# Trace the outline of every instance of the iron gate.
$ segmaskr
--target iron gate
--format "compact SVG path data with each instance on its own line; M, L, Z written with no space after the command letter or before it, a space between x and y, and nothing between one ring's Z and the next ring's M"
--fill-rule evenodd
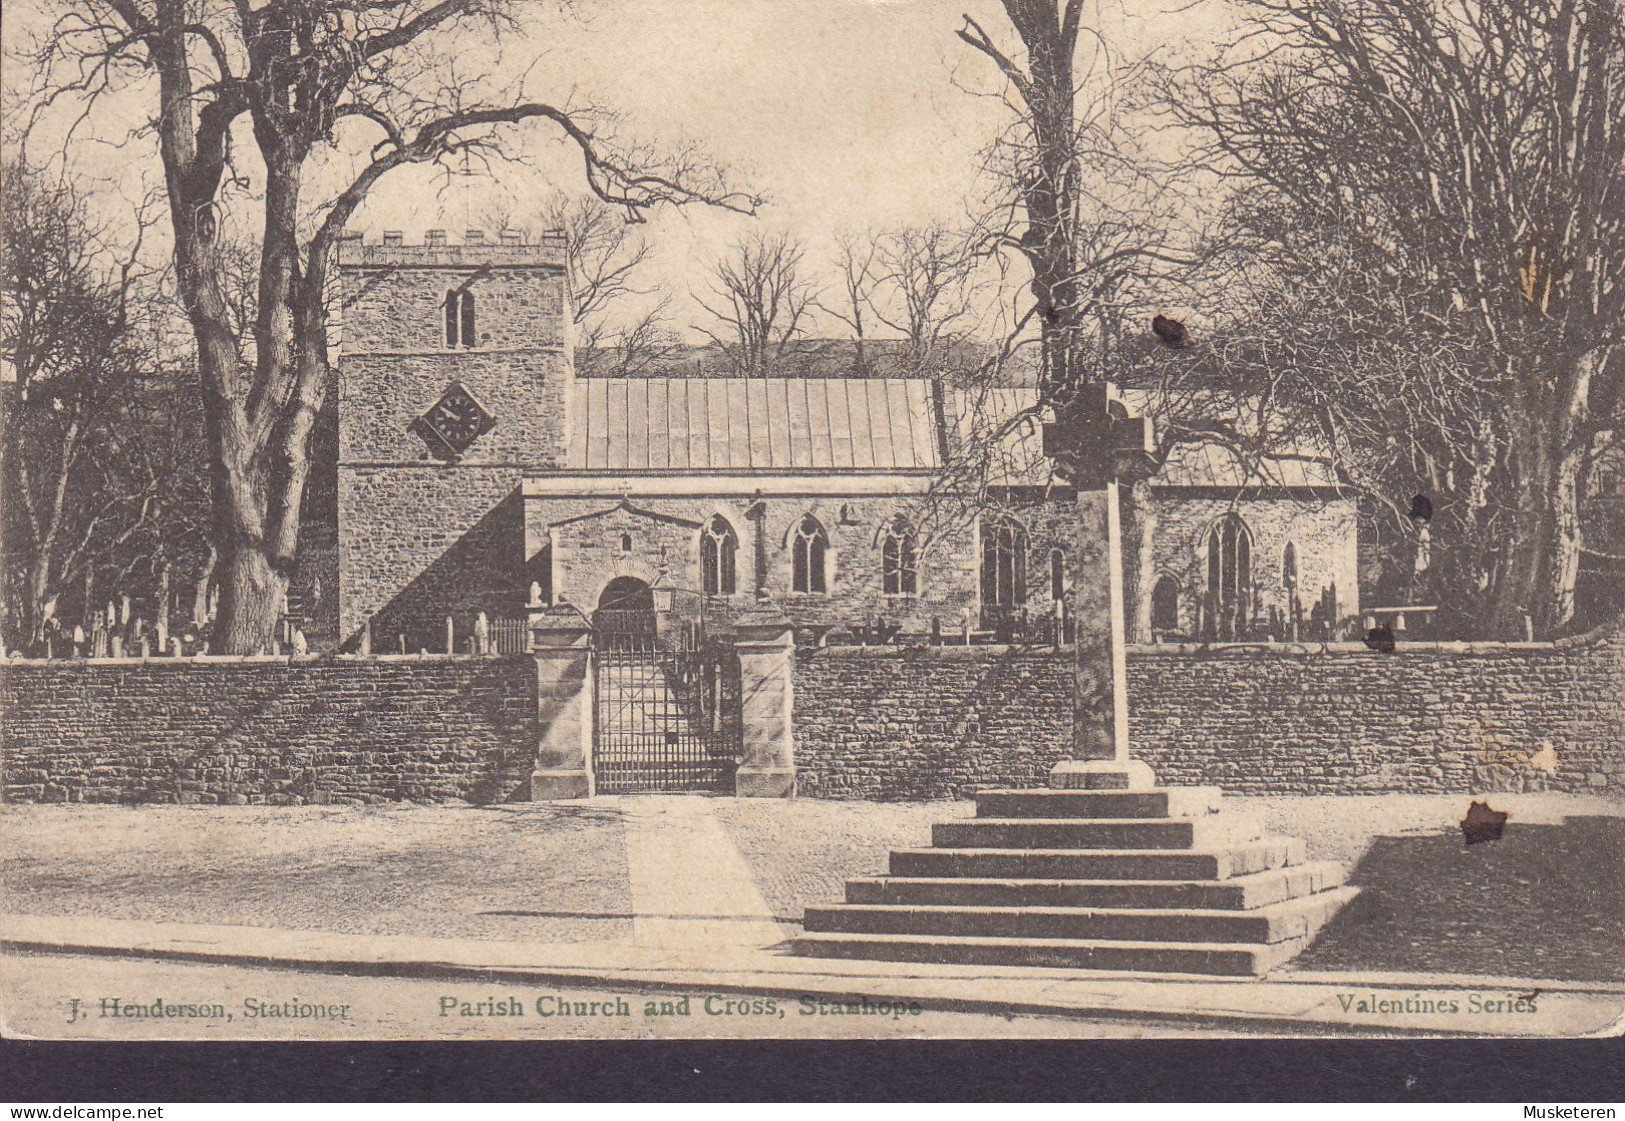
M706 640L698 628L685 627L674 637L658 638L647 633L600 631L595 646L594 770L599 793L626 793L731 791L742 748L739 661L730 644Z

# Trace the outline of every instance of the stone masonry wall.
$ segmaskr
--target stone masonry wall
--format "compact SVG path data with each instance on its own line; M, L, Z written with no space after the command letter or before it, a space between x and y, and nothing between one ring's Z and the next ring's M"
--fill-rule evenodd
M376 803L395 800L498 802L526 793L537 750L535 662L521 658L228 658L188 661L0 662L0 780L6 802L146 802L239 804Z
M513 469L452 466L419 468L339 468L339 561L341 589L340 639L353 651L362 622L372 616L374 652L397 652L398 635L407 637L407 653L442 650L445 615L456 615L461 630L481 610L492 616L524 614L529 584L524 578L524 527L518 489L519 473Z
M1182 493L1171 488L1158 488L1154 540L1155 580L1167 576L1179 582L1179 629L1188 636L1196 633L1199 601L1207 585L1207 543L1212 527L1230 511L1240 515L1251 536L1251 577L1259 589L1263 614L1274 608L1286 615L1290 608L1283 572L1286 545L1295 546L1299 600L1307 613L1327 586L1336 584L1340 619L1359 613L1359 588L1357 506L1351 498L1253 494L1239 499L1229 494L1208 494L1195 489ZM1139 608L1145 615L1145 633L1149 634L1149 586Z
M1557 644L1410 644L1387 656L1350 643L1321 647L1130 647L1128 669L1132 749L1170 785L1215 784L1235 793L1359 794L1554 790L1625 795L1625 632ZM1071 653L994 647L930 649L836 648L802 651L796 668L796 752L802 791L816 797L885 799L963 797L978 788L1042 783L1068 747Z
M769 495L763 496L766 589L774 604L799 627L856 626L880 617L915 634L928 634L935 618L949 631L956 629L962 611L975 609L978 561L970 528L942 535L918 556L918 593L909 597L883 593L882 539L895 515L917 516L916 502L909 497ZM707 613L720 617L755 608L756 523L747 518L751 495L702 498L635 497L624 504L613 498L530 498L526 504L528 550L533 554L551 542L553 595L591 612L605 586L617 576L631 576L653 584L664 566L671 584L688 589L700 588L699 529L717 514L727 519L737 538L735 595L711 597ZM829 538L826 593L794 594L792 534L808 513L818 519Z
M832 647L799 651L795 670L793 730L799 792L812 797L893 800L967 797L978 788L1043 785L1054 762L1065 756L1070 740L1070 655L974 645L970 647Z

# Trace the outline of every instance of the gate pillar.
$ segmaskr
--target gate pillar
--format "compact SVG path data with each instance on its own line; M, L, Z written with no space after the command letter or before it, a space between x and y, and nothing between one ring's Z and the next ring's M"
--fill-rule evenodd
M536 801L592 797L594 790L592 767L593 720L591 627L587 618L570 605L561 604L530 616L532 654L536 664L539 744L531 782L531 799Z
M743 742L742 762L736 773L736 794L741 797L793 797L796 789L792 722L793 704L794 639L789 622L781 618L742 620L735 627L737 638L735 646L740 662L742 734Z

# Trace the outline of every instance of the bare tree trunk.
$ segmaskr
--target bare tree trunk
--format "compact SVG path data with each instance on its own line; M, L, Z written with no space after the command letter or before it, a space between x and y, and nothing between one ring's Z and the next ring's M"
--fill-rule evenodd
M1531 623L1535 634L1548 637L1571 622L1582 538L1579 517L1579 478L1587 450L1580 434L1585 423L1592 376L1607 361L1609 348L1601 347L1578 356L1551 378L1531 377L1524 383L1544 388L1535 402L1527 391L1514 399L1515 420L1508 460L1516 474L1515 515L1495 584L1491 618L1498 636L1521 635Z
M194 626L201 627L207 622L209 593L218 559L218 548L211 541L207 558L200 572L194 587L192 617Z
M287 577L278 571L266 550L253 545L238 545L227 559L226 572L221 584L222 593L211 647L228 653L261 653L267 650L278 619L280 604L287 588Z
M1554 493L1553 539L1548 592L1548 609L1550 626L1554 629L1566 628L1574 619L1576 587L1583 541L1583 533L1579 515L1581 470L1585 457L1584 450L1576 450L1565 456L1559 465Z
M86 631L90 631L93 622L94 610L94 581L95 569L94 565L87 562L84 573L83 586L83 598L81 608L81 618Z
M1547 604L1548 624L1553 630L1565 628L1574 620L1575 596L1583 538L1580 510L1583 496L1581 485L1587 461L1591 453L1591 440L1586 427L1593 385L1613 357L1612 346L1601 346L1587 351L1575 362L1568 403L1562 418L1563 448L1556 468L1552 494L1553 498L1552 553L1548 573Z
M26 631L30 646L39 645L44 636L46 606L51 596L49 555L40 554L35 556L29 564L27 575L27 596L24 604L25 616L22 630Z

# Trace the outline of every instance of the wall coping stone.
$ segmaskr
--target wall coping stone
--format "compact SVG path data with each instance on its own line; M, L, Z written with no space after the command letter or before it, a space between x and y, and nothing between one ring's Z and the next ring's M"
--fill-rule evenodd
M881 659L928 658L948 661L959 660L974 660L987 657L1000 657L1012 654L1044 657L1071 656L1073 647L1027 646L1008 644L985 644L981 645L905 645L877 646L846 645L798 648L798 657L829 656L847 658L872 658Z
M1247 642L1209 643L1126 643L1125 652L1132 657L1220 657L1228 656L1293 657L1357 655L1379 657L1450 654L1489 657L1526 653L1548 653L1604 645L1620 636L1606 625L1578 635L1543 641L1432 640L1398 641L1393 652L1375 651L1362 642L1268 643ZM921 657L967 660L1021 654L1036 657L1071 656L1073 646L1027 646L1011 644L947 645L897 645L879 646L845 645L801 648L802 656L820 656L886 658Z
M196 655L178 658L172 656L64 658L0 658L0 667L45 667L162 666L169 667L243 665L284 665L313 666L326 664L464 662L496 661L506 659L531 658L529 653L452 654L431 652L423 654L386 654L324 653L300 655Z

